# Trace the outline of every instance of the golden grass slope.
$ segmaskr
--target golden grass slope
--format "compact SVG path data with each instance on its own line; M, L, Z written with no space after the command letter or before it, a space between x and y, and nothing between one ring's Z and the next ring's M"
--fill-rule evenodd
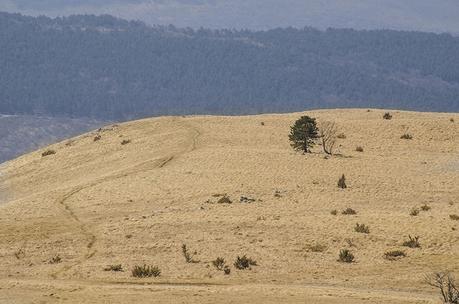
M438 303L438 293L423 283L424 276L430 272L448 270L459 275L459 221L450 220L450 214L459 214L459 114L392 112L393 120L383 120L383 110L330 110L291 114L238 117L167 117L141 120L108 127L23 156L0 167L0 185L4 203L0 205L0 303L227 303ZM326 159L319 146L314 147L314 153L306 155L293 151L288 142L289 127L304 113L320 120L335 121L346 137L338 141L339 155ZM145 264L158 266L162 272L159 278L138 279L131 276L131 268ZM258 265L248 270L237 270L233 265L235 258L244 255L255 259ZM346 264L337 261L340 249L349 249L356 257L355 263ZM231 275L226 275L211 264L218 257L224 257L231 269ZM384 253L390 250L404 250L408 256L395 261L384 259ZM409 235L420 237L421 248L412 249L401 246ZM186 245L198 263L186 263L181 250L182 243ZM336 186L341 174L346 174L348 189L342 190ZM369 226L370 234L354 232L356 222ZM104 267L121 263L125 272L107 272ZM233 204L217 204L219 194L227 194ZM432 209L410 216L411 210L426 204ZM355 208L357 215L342 215L341 210ZM240 196L254 198L255 202L239 203ZM57 154L42 157L42 152L54 149ZM408 132L414 137L411 141L399 137ZM60 263L49 263L56 255L62 259ZM356 146L363 146L364 152L356 152Z

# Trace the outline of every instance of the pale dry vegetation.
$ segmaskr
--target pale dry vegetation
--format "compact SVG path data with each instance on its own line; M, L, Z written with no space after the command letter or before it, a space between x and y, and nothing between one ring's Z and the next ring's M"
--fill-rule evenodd
M260 291L264 283L284 289L298 299L321 299L323 290L312 286L297 291L295 282L313 282L319 286L329 284L331 279L337 288L330 291L330 303L354 303L355 298L340 295L347 288L360 297L368 290L376 297L372 303L391 303L380 290L420 290L413 298L425 300L425 292L418 278L427 272L427 265L448 266L459 249L453 241L455 237L457 188L458 175L456 157L459 152L456 128L442 115L398 112L390 122L382 121L382 111L313 112L291 134L297 143L289 142L288 129L301 114L263 117L263 124L252 118L177 117L148 120L120 125L103 133L103 143L94 144L94 133L74 139L72 145L58 144L52 147L60 155L44 160L35 152L7 165L16 198L3 206L0 233L4 251L0 252L5 282L17 281L12 289L32 291L21 279L28 276L49 283L55 276L64 285L61 290L79 290L81 281L96 282L87 296L107 295L101 286L109 283L120 287L120 301L130 302L135 285L139 294L155 285L157 299L170 299L161 292L173 286L178 302L199 303L189 295L202 293L207 302L218 303L224 300L261 303L267 299L283 300L274 296L277 291ZM407 124L417 139L405 143L398 138ZM396 303L409 303L406 293L394 291L391 295ZM441 276L436 286L448 286L449 276ZM310 126L310 137L301 136L301 126ZM408 268L412 273L401 285L397 278L405 276ZM61 291L69 298L86 295ZM236 291L227 294L222 284ZM363 272L368 276L363 283L359 277ZM315 117L320 123L316 130L313 126ZM63 254L51 257L50 252ZM289 144L301 153L293 151Z

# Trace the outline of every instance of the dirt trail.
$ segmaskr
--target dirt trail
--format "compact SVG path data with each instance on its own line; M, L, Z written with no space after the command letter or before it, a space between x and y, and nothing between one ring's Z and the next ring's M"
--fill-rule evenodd
M199 130L191 126L190 124L181 122L181 125L185 128L191 130L191 140L182 151L169 156L158 159L149 160L135 164L129 168L121 170L99 178L83 185L78 185L57 200L58 204L63 206L65 212L71 220L76 222L82 235L87 239L86 252L80 260L71 265L67 265L50 275L55 279L61 274L66 272L75 267L83 263L94 256L97 251L93 249L94 245L97 241L97 236L76 214L73 208L68 202L72 197L80 192L104 183L118 179L127 177L142 172L163 168L179 156L195 150L197 146L198 139L201 134Z
M70 290L74 291L95 289L109 293L115 290L120 293L127 292L127 293L160 292L160 291L169 292L173 290L177 292L184 291L195 293L203 292L213 294L220 294L223 296L228 293L252 293L256 294L269 292L272 296L290 291L298 293L303 293L317 296L322 295L326 295L331 298L339 298L343 296L350 298L354 297L361 299L378 299L386 301L392 301L401 302L407 300L418 303L437 303L438 299L438 294L431 292L412 292L404 290L377 288L364 288L344 286L340 286L326 283L318 284L301 283L289 284L259 284L255 283L241 284L233 284L202 282L177 282L125 281L80 280L55 279L53 282L54 290ZM15 279L14 281L10 280L0 280L0 285L15 284L32 288L40 288L40 285L47 284L39 280L29 279Z

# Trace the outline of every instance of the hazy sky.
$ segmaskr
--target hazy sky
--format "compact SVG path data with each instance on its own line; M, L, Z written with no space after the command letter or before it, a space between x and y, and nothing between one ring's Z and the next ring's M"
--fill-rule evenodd
M363 29L385 28L459 33L459 0L0 0L0 10L35 15L42 14L52 16L87 13L96 14L109 14L128 19L135 19L144 21L150 24L172 24L182 27L239 28L264 29L291 26L299 27L312 26L323 28L332 27L349 27Z

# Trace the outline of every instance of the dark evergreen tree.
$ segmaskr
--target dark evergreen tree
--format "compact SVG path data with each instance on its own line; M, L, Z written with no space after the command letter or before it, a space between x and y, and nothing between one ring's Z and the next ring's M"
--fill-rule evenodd
M316 119L308 116L303 116L297 120L293 126L291 127L291 131L289 136L290 142L291 140L291 145L295 150L302 151L306 153L310 152L310 149L314 146L315 142L319 137L318 128L316 123Z

